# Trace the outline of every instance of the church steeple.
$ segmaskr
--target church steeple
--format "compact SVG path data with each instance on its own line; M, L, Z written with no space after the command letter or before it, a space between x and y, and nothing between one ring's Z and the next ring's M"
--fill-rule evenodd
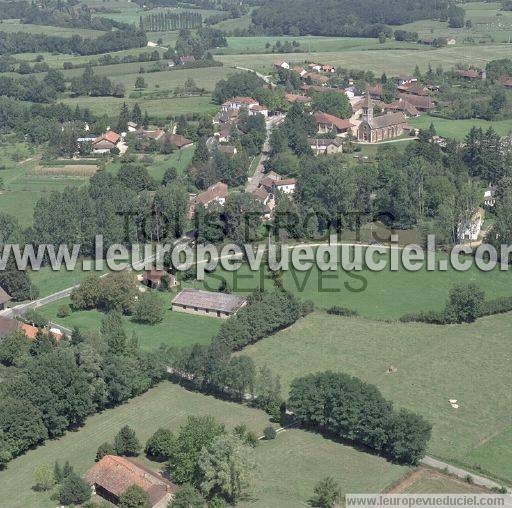
M372 100L370 96L370 92L368 91L367 90L367 95L365 101L364 99L363 108L363 112L362 117L363 121L369 123L373 118L373 105Z

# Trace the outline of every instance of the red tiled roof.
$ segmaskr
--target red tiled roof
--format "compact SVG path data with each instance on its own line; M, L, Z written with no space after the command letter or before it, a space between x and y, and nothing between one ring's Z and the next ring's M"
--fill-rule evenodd
M194 203L197 204L207 205L216 199L225 198L228 196L228 185L222 182L217 182L211 186L203 192L197 195L194 199Z
M480 78L480 72L477 71L473 69L468 70L458 69L454 72L462 77L464 77L472 79Z
M348 120L342 119L330 114L322 112L317 112L313 115L316 123L323 125L331 125L335 126L339 130L347 130L354 125Z
M223 103L223 105L227 105L233 103L248 104L256 104L259 102L258 101L250 97L242 97L238 96L229 99Z
M178 487L144 466L135 463L126 458L110 455L106 455L87 472L84 477L85 481L90 485L97 485L117 497L124 493L130 486L135 485L140 487L149 494L152 507L161 500L168 494L174 494L178 489Z
M190 145L194 142L190 140L181 135L177 134L167 134L165 138L165 141L177 147L178 148L182 148L186 146Z
M283 186L286 185L295 185L296 183L296 179L294 178L290 178L286 179L283 179L275 181L274 182L274 186L277 187Z
M402 99L411 104L418 109L423 109L425 110L434 108L434 102L431 97L427 96L420 96L405 94L399 94L399 98Z
M149 138L157 140L161 138L165 133L163 130L159 129L155 130L151 130L153 131L146 130L142 132L142 136L145 138Z

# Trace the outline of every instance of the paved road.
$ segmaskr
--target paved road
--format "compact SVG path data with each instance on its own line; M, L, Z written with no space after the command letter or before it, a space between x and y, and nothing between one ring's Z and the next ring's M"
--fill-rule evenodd
M277 115L268 119L266 123L267 135L262 150L258 164L252 177L249 177L246 185L245 192L250 193L257 189L264 174L264 163L268 160L270 148L270 136L273 128L281 123L285 117L284 115Z
M478 475L466 470L449 464L428 456L425 456L421 461L422 464L428 466L441 470L445 470L449 473L454 475L462 479L466 479L469 475L473 479L473 483L490 489L503 487L502 485L488 478ZM512 493L512 489L508 489L508 493Z
M239 66L234 67L239 70L242 70L254 73L255 74L266 83L275 86L272 82L269 76L266 76L258 72L253 69L243 67Z
M26 303L20 304L16 306L0 311L0 315L6 317L15 317L20 316L29 310L38 308L62 299L69 297L71 293L79 285L74 285L74 286L64 289L42 298ZM142 269L145 264L155 260L155 254L143 260L133 264L133 268L136 270ZM105 273L100 277L105 277L109 273Z

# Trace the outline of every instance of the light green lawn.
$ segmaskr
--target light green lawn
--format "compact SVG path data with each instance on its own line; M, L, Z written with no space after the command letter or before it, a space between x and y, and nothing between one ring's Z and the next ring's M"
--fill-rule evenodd
M511 296L512 272L502 272L496 269L490 272L482 272L475 266L465 273L451 269L445 272L421 270L416 272L407 271L402 267L397 271L385 270L376 272L365 269L361 271L348 273L342 270L320 272L315 264L311 270L301 272L292 270L283 272L284 287L293 292L303 300L312 300L317 307L328 308L334 305L343 306L358 311L362 316L379 319L397 319L404 314L429 310L442 310L450 290L455 284L473 282L483 289L489 299L501 296ZM272 281L267 278L267 272L265 268L258 272L251 272L248 265L243 265L239 271L227 272L220 268L212 275L206 277L205 287L214 290L219 287L220 281L224 278L232 290L241 293L248 293L258 287L269 289L273 287ZM446 259L439 253L437 260Z
M396 404L421 414L433 424L433 433L428 452L449 462L457 462L471 468L481 461L488 470L512 483L512 450L510 438L512 393L510 389L512 381L512 345L510 339L512 313L479 319L473 324L438 326L423 324L378 323L360 318L342 318L316 312L286 330L246 348L243 353L252 357L257 365L268 365L271 369L280 372L285 395L292 380L301 375L327 370L341 371L353 375L378 386L384 396ZM479 445L498 435L495 443L478 452ZM447 401L453 398L458 400L459 409L453 409ZM387 370L391 365L398 369L396 373L388 374Z
M314 60L323 63L330 64L349 69L371 70L379 74L385 72L389 75L401 73L411 73L417 64L422 71L428 68L429 62L435 69L439 64L448 69L459 63L483 66L491 60L509 57L511 52L511 47L507 44L491 44L467 47L452 46L438 49L417 45L414 49L388 49L383 51L376 49L362 51L355 49L336 52L319 52L314 54ZM281 59L291 62L304 63L312 58L307 52L290 54L283 53L277 54L235 55L217 55L217 59L231 66L241 66L263 71L269 71L275 61Z
M155 325L141 324L133 322L130 317L123 317L123 325L129 337L133 332L138 336L140 346L146 350L155 350L162 344L181 347L190 346L197 343L208 344L218 331L222 321L218 319L170 311L170 303L174 294L154 292L161 298L165 309L163 321ZM70 316L65 318L56 317L58 310L62 305L72 303L67 299L42 307L38 310L50 320L69 328L77 327L82 330L99 331L104 314L96 310L72 312Z
M50 26L33 24L24 24L19 22L19 20L4 20L0 25L0 32L20 32L33 34L56 35L63 37L70 37L74 35L78 35L85 38L96 38L106 33L104 31L76 28L71 28Z
M112 116L118 115L121 108L125 101L130 110L137 101L143 112L147 111L150 117L157 120L164 120L168 118L178 116L187 113L207 113L217 111L217 106L211 102L211 97L205 96L203 97L177 98L155 99L145 99L147 98L134 99L107 97L82 97L74 99L65 99L61 101L73 108L78 105L82 108L86 108L90 109L92 113L100 115L105 114Z
M155 388L121 406L90 417L84 427L27 453L11 462L5 470L0 472L0 508L53 508L56 504L47 493L38 493L30 488L34 483L34 469L43 464L48 464L52 469L55 460L59 460L62 465L68 459L80 475L94 464L95 453L99 445L106 441L112 442L115 435L122 426L128 425L134 429L143 444L158 427L169 427L176 433L189 415L212 415L230 430L244 422L249 429L259 434L269 424L267 414L238 404L217 400L211 397L191 392L168 382L163 382ZM379 492L408 472L407 468L394 465L381 458L338 444L314 434L299 430L290 430L272 441L261 442L254 452L258 468L252 501L241 506L293 508L306 505L316 483L326 476L332 476L339 482L342 492ZM163 465L151 462L142 456L136 459L157 470Z
M512 130L512 119L496 121L490 121L479 119L452 120L434 117L425 114L416 118L411 118L407 121L414 127L424 129L428 129L432 122L439 136L454 138L459 140L463 140L472 127L479 127L486 131L491 126L501 137L509 134Z

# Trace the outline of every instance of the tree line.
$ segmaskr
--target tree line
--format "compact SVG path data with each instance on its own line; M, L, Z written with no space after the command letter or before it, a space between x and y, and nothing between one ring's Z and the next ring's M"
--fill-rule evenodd
M152 13L140 18L139 22L139 26L146 31L152 32L157 31L171 31L185 29L194 29L202 27L202 16L200 13L191 11L185 11L177 13L167 12Z
M445 0L441 1L429 0L424 2L419 0L323 0L319 3L309 0L280 0L266 3L252 12L252 20L255 25L262 28L268 35L314 35L337 36L377 37L382 33L391 32L385 25L400 25L423 19L447 19L449 2Z
M0 55L19 53L36 53L43 52L85 55L97 54L147 46L146 34L142 31L131 28L125 30L115 30L102 35L94 39L89 39L76 35L71 37L53 36L41 34L34 34L23 32L0 32Z

